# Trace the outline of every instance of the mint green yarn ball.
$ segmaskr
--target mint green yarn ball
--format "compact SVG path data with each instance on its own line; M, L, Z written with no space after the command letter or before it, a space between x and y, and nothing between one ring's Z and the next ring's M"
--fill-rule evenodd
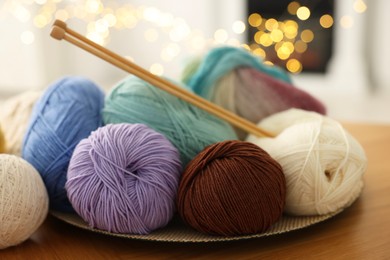
M180 152L183 167L207 146L225 140L233 140L237 139L235 132L229 124L205 111L194 106L164 91L159 89L140 79L134 76L129 76L112 89L108 96L106 96L105 105L103 111L103 120L104 124L127 123L141 123L146 125L158 132L166 136L171 142Z

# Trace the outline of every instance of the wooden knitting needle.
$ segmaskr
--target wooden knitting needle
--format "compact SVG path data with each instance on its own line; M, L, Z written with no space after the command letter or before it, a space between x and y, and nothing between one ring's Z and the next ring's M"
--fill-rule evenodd
M171 94L208 112L218 117L247 132L255 135L259 137L271 137L272 135L251 122L200 97L166 80L151 73L139 66L111 51L97 44L67 27L66 23L56 19L51 32L51 36L58 40L64 39L69 42L102 59L125 71L130 73Z

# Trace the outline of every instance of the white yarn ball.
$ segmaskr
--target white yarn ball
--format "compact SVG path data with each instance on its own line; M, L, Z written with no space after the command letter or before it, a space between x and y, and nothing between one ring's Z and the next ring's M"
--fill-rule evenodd
M49 201L47 192L43 182L39 174L36 169L23 159L13 155L4 154L0 154L0 249L5 248L19 244L29 238L35 232L45 219L48 213L48 209Z
M287 128L295 124L300 123L314 121L330 120L335 121L331 119L315 112L306 111L301 109L292 108L287 110L286 110L267 117L260 121L259 126L261 125L262 128L267 129L267 131L275 136L279 134Z
M32 111L34 106L36 102L42 94L42 91L27 91L15 96L8 99L0 105L0 125L2 125L3 129L4 136L6 140L6 153L13 154L20 156L23 139L27 129Z
M364 151L360 144L336 121L324 116L311 112L295 109L291 109L286 111L272 115L259 123L259 127L279 135L274 138L258 138L250 135L247 140L256 144L268 152L274 159L280 163L285 174L287 187L285 212L294 215L320 215L335 212L348 206L359 196L363 186L362 178L367 166L367 159Z

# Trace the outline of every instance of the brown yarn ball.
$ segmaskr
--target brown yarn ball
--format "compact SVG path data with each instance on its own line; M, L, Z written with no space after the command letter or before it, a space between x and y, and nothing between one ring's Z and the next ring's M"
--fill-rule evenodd
M184 172L179 185L177 201L177 207L180 215L190 226L201 232L215 235L232 236L252 234L264 232L281 217L285 203L286 186L284 174L280 165L265 151L252 143L234 140L221 142L208 146L190 162Z

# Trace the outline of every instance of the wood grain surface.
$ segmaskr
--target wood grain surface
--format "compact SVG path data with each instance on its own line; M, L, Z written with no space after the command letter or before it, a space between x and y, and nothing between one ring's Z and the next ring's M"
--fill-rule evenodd
M365 259L390 259L390 125L343 124L363 146L367 154L369 162L367 172L364 178L365 182L365 187L361 196L353 205L338 215L326 221L304 229L274 236L231 242L194 243L176 243L143 241L119 238L95 233L80 229L49 216L43 225L23 244L0 251L0 259L211 259L215 258L222 259Z

